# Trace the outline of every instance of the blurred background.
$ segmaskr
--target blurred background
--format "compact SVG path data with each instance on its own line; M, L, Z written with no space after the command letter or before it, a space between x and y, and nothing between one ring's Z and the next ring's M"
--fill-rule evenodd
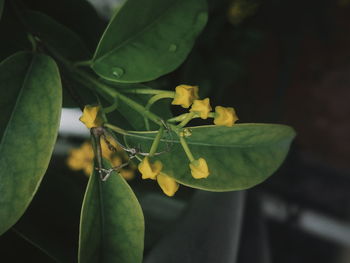
M209 22L185 63L176 71L150 84L161 88L170 90L180 83L199 85L201 97L210 97L213 105L234 106L242 123L251 122L278 123L294 126L298 134L283 166L265 182L249 190L230 193L212 193L190 189L182 186L174 198L167 198L153 182L141 181L137 175L129 182L140 200L146 219L145 263L185 262L252 263L350 263L350 124L348 120L350 113L350 0L263 0L209 0ZM66 164L67 156L71 148L78 147L88 139L88 132L78 121L80 110L67 108L63 111L60 132L54 155L47 173L38 192L28 210L15 227L0 238L0 251L8 257L8 262L69 262L76 262L80 209L85 187L88 179L82 172L71 171ZM101 25L105 25L109 18L123 2L112 0L90 0L101 18Z

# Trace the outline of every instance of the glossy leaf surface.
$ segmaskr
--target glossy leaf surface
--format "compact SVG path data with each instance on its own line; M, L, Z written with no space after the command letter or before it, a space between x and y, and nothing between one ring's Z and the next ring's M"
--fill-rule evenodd
M0 63L0 89L1 93L0 102L0 196L0 234L4 232L14 224L22 215L32 199L48 166L56 139L59 124L62 99L61 94L61 84L58 69L55 63L51 58L44 55L25 52L19 52Z
M96 73L108 80L119 82L126 82L133 83L146 81L155 79L176 69L185 59L193 46L195 39L201 31L206 23L207 19L207 6L205 0L150 0L146 1L132 0L128 0L118 13L113 17L106 30L101 40L95 53L92 66Z
M99 177L98 173L94 173L90 178L85 195L81 215L79 254L79 263L112 262L135 263L142 262L144 235L144 221L141 208L131 188L119 174L112 174L108 180L103 182Z
M188 145L196 159L201 157L205 159L209 167L210 176L205 179L194 179L191 175L189 166L189 162L175 134L171 137L167 137L170 152L157 156L164 163L163 171L174 178L180 183L186 185L196 188L213 191L226 191L246 189L254 186L262 182L275 172L282 163L286 156L295 133L292 128L283 125L257 124L238 124L232 127L209 126L193 127L191 136L187 138ZM152 140L155 136L155 132L138 132L125 137L129 146L136 146L140 145L143 151L149 151ZM165 143L162 143L159 150L167 149Z

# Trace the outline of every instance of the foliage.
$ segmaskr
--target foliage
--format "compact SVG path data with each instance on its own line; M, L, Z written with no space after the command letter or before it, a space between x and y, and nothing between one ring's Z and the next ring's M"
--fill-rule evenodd
M166 195L173 196L181 185L212 191L232 191L250 188L262 182L278 169L285 158L295 134L292 128L283 125L265 124L236 124L238 118L234 109L230 107L216 106L214 112L209 98L201 98L198 86L184 84L165 89L161 78L178 68L186 59L207 21L208 16L206 0L150 0L146 1L128 0L121 9L116 12L103 32L99 31L103 24L91 6L83 0L60 1L57 10L45 1L0 1L0 34L8 36L0 45L0 58L4 58L0 65L0 234L4 233L14 225L24 213L33 198L48 167L57 135L62 105L79 107L84 110L81 120L90 129L93 153L90 149L88 163L94 155L94 166L83 167L86 160L83 151L72 157L68 163L73 167L79 161L79 169L92 172L86 190L81 212L79 246L79 262L142 262L144 242L144 220L140 205L130 186L122 177L124 168L137 160L143 178L156 180ZM127 157L116 165L111 158L103 160L103 147L116 152L122 149ZM213 121L215 125L188 126L197 120ZM173 114L169 104L181 106L185 111L181 114ZM59 10L76 10L67 16ZM162 90L151 86L162 86ZM98 45L97 35L101 35ZM76 17L77 10L82 14Z

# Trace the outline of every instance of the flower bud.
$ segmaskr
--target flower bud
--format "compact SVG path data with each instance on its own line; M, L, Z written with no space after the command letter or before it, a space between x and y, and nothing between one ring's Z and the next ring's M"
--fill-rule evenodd
M163 166L161 162L161 161L158 160L153 163L150 162L148 157L146 156L138 166L138 168L140 172L142 175L142 179L151 179L155 180L157 176L160 172L161 171Z
M194 100L194 101L190 110L190 112L194 112L198 114L202 119L207 119L209 113L212 109L210 105L209 98L206 98L202 100Z
M189 166L190 166L192 177L196 179L207 178L209 175L209 171L208 166L204 158L200 158L197 160L195 160L191 162Z
M157 177L157 181L159 185L165 194L169 196L173 196L179 188L179 184L172 178L168 176L164 173L159 173Z
M175 97L173 101L172 102L173 105L180 105L184 108L188 108L192 104L194 100L199 98L198 93L198 86L182 85L180 85L176 87L175 92Z
M214 124L217 125L223 126L232 127L234 124L238 119L238 118L235 112L234 108L228 107L217 106L216 108L215 106L215 113Z
M100 106L95 106L87 105L84 107L83 114L79 120L84 123L87 128L99 127L103 125L104 122L102 116L100 109Z

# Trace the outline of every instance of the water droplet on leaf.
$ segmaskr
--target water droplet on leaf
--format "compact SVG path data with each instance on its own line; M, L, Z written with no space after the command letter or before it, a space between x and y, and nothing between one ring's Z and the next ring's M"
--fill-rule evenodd
M170 52L176 52L177 48L177 45L175 44L171 44L168 49Z
M123 69L119 67L115 67L113 68L112 69L112 73L115 78L120 78L124 73L124 69Z

